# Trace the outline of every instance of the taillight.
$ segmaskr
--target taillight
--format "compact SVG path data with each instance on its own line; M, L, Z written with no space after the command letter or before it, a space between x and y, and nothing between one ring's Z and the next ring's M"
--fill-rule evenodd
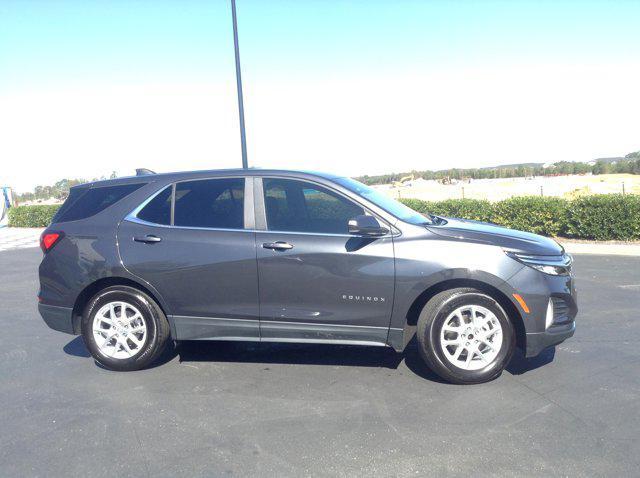
M55 244L64 236L64 232L50 232L44 231L40 238L40 246L43 252L46 253L52 249Z

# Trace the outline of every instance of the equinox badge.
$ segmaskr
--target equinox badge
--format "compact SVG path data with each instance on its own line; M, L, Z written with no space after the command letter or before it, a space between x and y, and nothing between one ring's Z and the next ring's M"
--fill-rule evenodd
M382 297L373 296L355 295L349 295L343 294L342 297L343 300L363 302L379 302L384 303L386 298Z

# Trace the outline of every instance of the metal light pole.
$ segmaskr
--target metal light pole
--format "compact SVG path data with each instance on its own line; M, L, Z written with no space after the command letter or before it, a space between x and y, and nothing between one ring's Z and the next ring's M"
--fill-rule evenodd
M236 10L236 4L235 0L231 0L232 14L234 40L235 60L237 86L239 117L241 141L242 163L244 169L248 168L245 128L244 109L243 98L241 74L239 48L238 41L238 34Z

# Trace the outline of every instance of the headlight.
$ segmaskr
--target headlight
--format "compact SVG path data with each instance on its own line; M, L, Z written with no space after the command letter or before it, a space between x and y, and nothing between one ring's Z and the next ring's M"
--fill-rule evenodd
M528 266L546 274L558 276L565 276L570 274L571 270L572 259L570 255L566 254L550 256L542 256L522 254L510 251L505 251L508 256Z
M561 266L556 266L537 264L526 264L529 266L544 273L552 275L568 275L568 270Z

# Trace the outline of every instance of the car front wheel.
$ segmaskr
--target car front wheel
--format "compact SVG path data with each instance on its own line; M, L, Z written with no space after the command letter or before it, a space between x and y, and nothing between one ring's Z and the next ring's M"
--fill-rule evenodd
M452 383L467 384L486 382L499 376L510 360L515 346L515 333L513 325L499 303L493 298L482 291L470 288L458 288L441 292L433 297L424 307L418 320L417 337L421 356L432 370L442 378Z

